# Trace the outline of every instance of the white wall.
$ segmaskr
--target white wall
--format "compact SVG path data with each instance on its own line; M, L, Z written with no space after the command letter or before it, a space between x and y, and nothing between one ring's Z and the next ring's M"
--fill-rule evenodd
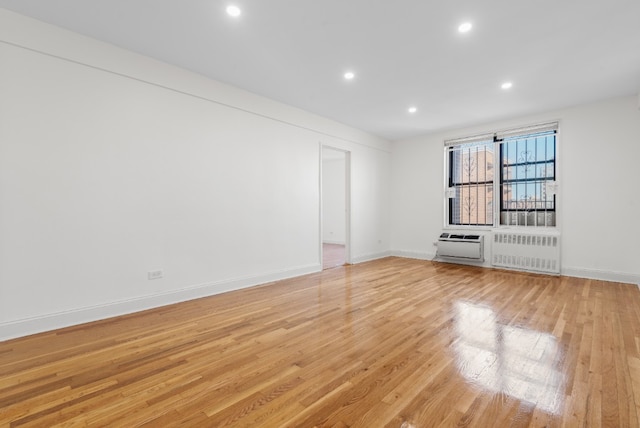
M560 132L558 142L559 193L558 198L558 223L562 236L561 253L562 273L568 275L640 283L640 226L637 219L640 209L640 112L634 95L546 113L420 137L393 143L392 166L392 248L394 254L431 260L435 252L432 242L436 240L444 225L443 198L444 177L443 142L447 139L553 120L560 120Z
M345 244L346 237L345 230L345 160L343 154L341 159L324 159L322 165L322 202L323 242L335 244Z
M203 77L0 9L0 262L0 340L320 270L320 144L351 151L352 209L352 254L354 262L389 255L389 219L390 143L365 133ZM147 281L147 271L163 269L164 279Z

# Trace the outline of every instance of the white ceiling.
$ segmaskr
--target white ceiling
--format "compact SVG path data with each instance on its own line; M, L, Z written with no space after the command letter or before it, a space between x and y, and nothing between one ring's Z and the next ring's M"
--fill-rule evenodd
M640 87L640 0L230 0L0 0L0 6L214 78L250 91L350 125L391 140L619 96L636 94ZM233 19L224 12L230 1L242 8L241 18ZM456 27L465 20L474 23L469 34L459 34ZM348 83L342 77L346 70L353 70L357 77ZM505 81L513 81L513 88L505 92L499 86ZM411 116L406 109L413 104L419 110Z

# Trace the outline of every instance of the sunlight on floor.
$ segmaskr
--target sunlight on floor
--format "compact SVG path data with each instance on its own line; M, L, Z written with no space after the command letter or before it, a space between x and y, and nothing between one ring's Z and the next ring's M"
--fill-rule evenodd
M561 366L562 354L553 335L533 330L500 324L492 309L465 302L456 302L455 330L459 338L454 347L458 359L457 364L462 375L471 383L498 393L505 393L517 399L528 402L549 413L556 414L560 412L563 398L562 391L564 384L564 375L556 368Z

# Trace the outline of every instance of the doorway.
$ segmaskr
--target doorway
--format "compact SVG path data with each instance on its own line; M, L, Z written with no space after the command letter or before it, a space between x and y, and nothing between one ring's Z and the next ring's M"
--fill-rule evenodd
M323 270L341 266L350 262L350 179L350 152L322 145L321 150L321 225L321 241L322 245L321 252Z

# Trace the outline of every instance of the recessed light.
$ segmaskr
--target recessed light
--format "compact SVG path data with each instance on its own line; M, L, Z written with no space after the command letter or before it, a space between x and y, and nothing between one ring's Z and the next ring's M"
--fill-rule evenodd
M234 5L228 5L226 9L227 14L233 17L239 17L241 14L241 9L238 7Z
M416 113L417 112L417 108L414 106L412 106L408 108L408 112L412 114Z
M458 30L461 33L466 33L470 31L472 27L472 25L470 22L466 22L459 25Z
M507 90L505 89L509 89L513 86L512 82L506 82L501 85L501 86L502 89Z
M344 74L344 78L347 80L351 80L354 79L355 75L354 72L349 71Z

